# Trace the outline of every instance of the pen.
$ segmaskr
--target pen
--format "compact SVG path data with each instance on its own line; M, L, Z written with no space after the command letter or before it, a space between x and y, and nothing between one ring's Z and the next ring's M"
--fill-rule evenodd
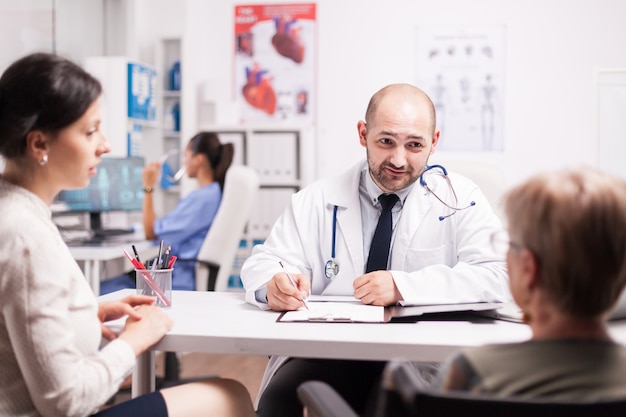
M160 243L157 257L155 266L156 264L157 268L161 261L161 256L163 252L163 248L164 242L165 241L161 240Z
M165 251L163 262L162 261L161 268L164 269L168 269L169 261L170 257L171 247L172 246L168 245Z
M140 263L141 263L138 253L134 244L132 245L131 246L131 247L135 256L135 259Z
M289 273L288 273L283 264L282 261L279 261L279 263L281 267L287 276L292 285L297 289L299 289L298 288L295 282ZM309 309L308 305L305 299L303 299L302 302L304 306L308 311Z

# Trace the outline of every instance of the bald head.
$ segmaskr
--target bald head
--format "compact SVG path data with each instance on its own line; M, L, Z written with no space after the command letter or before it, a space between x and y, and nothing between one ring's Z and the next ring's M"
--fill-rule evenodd
M369 124L373 120L376 113L381 106L393 105L393 103L398 103L409 100L419 103L419 108L424 110L426 116L431 122L432 132L434 132L436 124L436 119L434 106L431 100L425 92L418 88L412 85L404 83L387 85L381 89L372 96L368 105L365 116L365 122Z

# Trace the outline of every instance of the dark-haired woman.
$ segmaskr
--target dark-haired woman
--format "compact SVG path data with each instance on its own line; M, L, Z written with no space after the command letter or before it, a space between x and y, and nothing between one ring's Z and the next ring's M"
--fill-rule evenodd
M9 66L0 78L0 153L6 165L0 179L0 331L0 416L88 416L97 412L132 372L137 356L159 341L173 325L172 319L154 304L152 297L135 295L119 300L99 304L51 218L50 204L61 190L85 188L95 174L102 155L109 151L109 142L101 132L100 83L74 63L54 55L39 53L26 56ZM214 379L157 391L117 405L101 412L101 416L236 416L253 415L252 406L245 388L234 380ZM115 334L101 323L127 315L128 319L121 333ZM102 349L103 340L109 341Z
M197 179L198 187L180 200L174 210L158 219L155 211L152 192L158 180L161 169L161 163L152 163L146 166L142 174L144 185L143 220L146 238L163 240L172 247L172 254L182 259L195 259L217 212L221 199L226 172L232 162L234 150L233 144L221 144L217 134L210 132L200 132L190 140L184 152L184 164L188 177ZM195 281L194 262L181 262L176 265L173 277L173 290L195 290Z

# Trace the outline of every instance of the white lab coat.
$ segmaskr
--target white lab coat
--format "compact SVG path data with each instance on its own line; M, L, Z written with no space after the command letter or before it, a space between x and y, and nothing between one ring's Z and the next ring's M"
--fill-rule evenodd
M457 203L443 176L429 176L428 185L441 198L452 206L465 206L472 200L476 204L441 221L439 217L452 211L443 205L417 181L407 196L398 221L390 253L390 269L396 285L404 300L416 303L440 303L494 301L509 301L508 282L503 253L495 253L490 242L491 235L503 228L484 195L475 184L465 177L449 172L449 176L458 197ZM312 294L337 295L353 295L353 279L364 274L365 266L359 192L359 178L365 162L361 162L343 174L315 182L292 197L291 203L275 224L264 244L256 246L242 267L241 276L246 292L246 301L267 310L267 304L256 302L255 291L265 285L276 273L281 272L280 259L289 272L306 274L311 277ZM333 208L337 204L336 260L339 265L339 274L331 279L326 278L324 271L326 261L331 259L333 219ZM270 360L261 385L261 393L271 377L286 358L273 356Z

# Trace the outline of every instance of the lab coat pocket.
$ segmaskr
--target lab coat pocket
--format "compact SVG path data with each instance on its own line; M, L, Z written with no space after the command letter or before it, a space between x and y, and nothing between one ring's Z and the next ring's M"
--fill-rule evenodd
M412 248L408 249L405 260L404 271L413 271L421 269L427 266L438 264L449 264L447 254L448 244L446 243L436 248Z

